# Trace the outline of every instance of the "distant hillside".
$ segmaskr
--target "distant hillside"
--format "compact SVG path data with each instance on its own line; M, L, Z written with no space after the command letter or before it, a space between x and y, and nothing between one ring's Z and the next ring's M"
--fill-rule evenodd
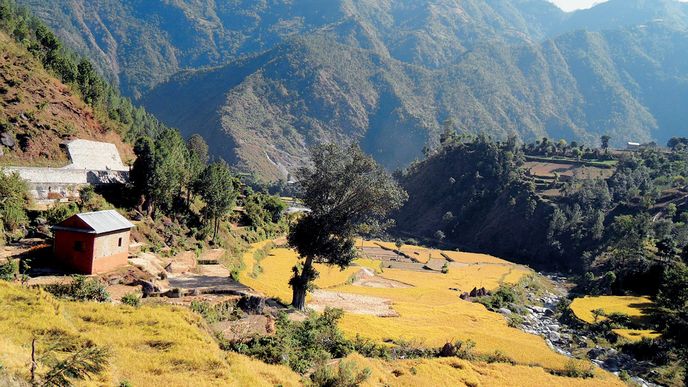
M450 119L458 130L503 138L513 133L528 141L545 135L596 145L601 134L611 134L613 143L656 140L661 143L684 130L688 112L678 108L688 96L688 66L682 54L688 44L688 5L671 0L613 0L584 11L565 13L545 0L456 0L408 1L339 0L328 2L273 0L265 2L181 2L108 0L87 5L83 0L38 1L24 0L72 46L96 60L102 71L117 82L125 93L138 98L164 122L179 127L187 135L198 131L208 139L215 153L266 179L282 179L303 162L307 146L324 141L357 141L389 169L399 168L420 157L423 148L436 146L443 123Z
M0 30L0 110L0 135L5 136L5 145L0 144L0 165L17 165L60 166L68 163L67 154L60 146L63 141L75 138L88 139L114 143L125 161L134 157L130 145L123 141L120 134L125 130L121 124L104 117L100 117L73 90L44 69L40 61ZM14 143L13 147L6 146L9 142Z
M315 0L221 1L202 0L191 2L180 1L142 0L124 2L120 0L89 1L85 0L20 0L57 31L67 44L92 58L108 78L118 83L125 94L138 98L155 85L180 70L221 64L244 55L269 50L290 37L306 34L327 25L353 19L365 25L365 29L383 43L388 55L407 62L435 67L451 63L464 51L471 48L486 33L508 36L532 35L539 37L566 14L544 0L495 1L473 0L434 0L430 2L408 1L346 0L319 1ZM520 9L528 8L534 15L521 15ZM443 39L434 39L441 34Z
M283 172L300 164L308 145L321 141L357 141L380 162L392 169L402 167L420 157L423 146L436 144L444 120L451 118L459 131L488 133L501 139L512 133L529 140L547 135L596 145L601 134L610 134L615 145L631 141L665 141L685 130L688 112L677 108L688 96L688 64L681 58L688 45L688 33L654 24L620 31L570 33L542 43L517 46L496 42L476 48L465 54L459 64L440 69L430 69L405 63L373 50L352 47L338 42L338 36L356 31L356 25L339 25L337 29L289 41L264 54L209 71L182 73L152 91L143 101L152 112L188 134L199 131L209 138L215 152L269 178L284 178Z

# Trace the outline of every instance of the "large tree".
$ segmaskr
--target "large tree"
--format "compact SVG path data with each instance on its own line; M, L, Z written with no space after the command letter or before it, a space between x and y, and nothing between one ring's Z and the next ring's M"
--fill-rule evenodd
M383 228L384 219L390 211L400 207L407 198L406 194L392 177L368 155L364 154L357 145L346 147L329 144L316 147L312 150L312 165L299 170L297 176L304 193L304 203L311 211L305 214L291 229L288 239L291 246L297 250L303 261L293 269L294 275L290 281L293 291L292 306L304 310L306 293L318 275L313 263L321 263L338 266L343 269L348 266L356 256L354 238L359 231Z
M202 173L198 181L197 190L206 204L203 210L204 216L207 222L212 221L213 233L213 241L215 241L219 228L220 221L224 215L228 213L235 204L239 182L232 175L227 165L224 161L220 161L209 164Z

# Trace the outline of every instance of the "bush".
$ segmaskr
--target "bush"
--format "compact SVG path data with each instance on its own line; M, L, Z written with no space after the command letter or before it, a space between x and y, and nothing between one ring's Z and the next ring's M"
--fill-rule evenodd
M371 370L368 368L364 368L363 370L359 370L357 365L354 361L342 360L336 369L332 366L321 365L312 373L310 378L313 386L324 387L353 387L358 386L365 382L371 375Z
M487 308L491 310L495 310L506 307L508 308L510 305L517 301L517 295L514 289L513 285L508 285L502 284L495 292L488 296L482 297L477 300L478 302L482 304Z
M570 359L566 364L564 370L554 370L550 371L552 374L560 376L575 378L590 378L594 377L594 370L592 364L587 364L584 362L578 360Z
M332 358L342 358L349 354L353 348L352 343L345 338L337 326L337 324L343 313L341 310L328 308L320 315L313 313L304 321L290 321L286 314L281 314L276 321L277 333L273 336L265 336L257 337L245 343L228 343L226 348L251 356L270 364L283 364L288 366L296 372L303 374L312 369L315 365Z
M18 260L11 260L4 264L0 265L0 280L9 281L14 280L19 272L19 267Z
M121 298L121 302L126 305L128 305L134 307L139 307L141 303L141 297L139 294L135 293L132 292L125 295Z
M201 315L208 323L212 323L224 321L234 321L241 318L241 311L237 306L235 302L226 301L218 304L212 304L206 301L197 301L193 300L190 306L192 311Z
M59 223L73 215L79 213L79 207L74 203L56 203L45 212L45 217L50 225L54 225Z
M46 286L45 290L59 298L78 301L93 301L102 302L109 301L110 297L106 290L104 285L98 280L93 278L88 278L81 275L75 275L71 284L55 284Z

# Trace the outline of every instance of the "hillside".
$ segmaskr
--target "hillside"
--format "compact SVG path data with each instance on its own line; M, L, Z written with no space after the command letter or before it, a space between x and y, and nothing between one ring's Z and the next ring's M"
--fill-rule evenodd
M464 51L471 48L485 32L502 36L545 35L546 26L564 15L558 8L541 0L523 0L515 2L472 0L459 3L455 0L441 0L426 4L412 1L384 2L365 0L341 0L322 2L312 0L220 3L207 0L191 2L139 1L127 3L116 0L101 1L94 3L83 0L63 0L48 2L37 0L20 0L57 31L65 42L93 59L108 77L120 85L125 94L138 98L153 86L182 69L218 65L245 55L269 50L290 37L311 32L325 26L351 19L363 24L373 40L368 43L384 48L390 56L412 63L435 67L451 63ZM520 16L520 8L539 8L534 16ZM433 41L438 34L445 35L445 40Z
M457 64L443 69L429 69L411 65L374 51L336 43L337 35L356 32L358 25L339 25L336 30L293 40L257 57L207 72L185 73L154 89L143 101L150 110L185 133L200 129L216 141L215 152L267 177L279 177L278 167L270 165L269 159L293 171L305 154L305 147L321 141L360 141L363 148L389 169L399 168L418 158L424 146L436 144L443 120L450 117L459 130L474 133L482 132L503 138L512 133L528 140L547 135L595 144L600 134L610 134L616 144L633 141L665 140L683 130L684 113L671 108L688 94L688 85L683 78L688 68L679 57L688 42L688 34L658 25L604 33L575 32L538 45L526 44L518 47L497 43L472 50Z
M69 86L61 82L53 75L44 69L42 64L30 53L1 31L0 32L0 120L0 133L12 142L15 146L0 145L0 165L62 166L68 162L67 153L60 147L63 141L76 138L109 142L114 143L125 160L134 158L131 146L123 141L121 135L126 129L119 123L99 115Z
M3 366L0 372L0 385L23 386L18 380L28 380L31 355L31 342L34 337L39 356L49 355L55 348L68 354L82 347L103 346L111 353L106 372L89 381L89 385L145 385L165 383L169 385L200 385L212 386L241 385L271 386L277 383L293 386L299 385L300 376L282 366L271 366L242 356L221 351L200 317L181 307L160 305L146 306L139 309L121 305L61 301L40 290L31 290L1 281L0 286L3 318L0 322L0 343L3 349L0 359ZM37 372L41 374L47 370L42 365Z
M614 145L631 141L664 141L684 130L685 113L674 108L688 93L685 77L688 69L681 57L688 40L685 30L687 5L670 0L644 1L610 1L588 10L566 13L544 1L435 0L431 2L384 2L341 0L326 3L275 1L261 5L246 3L219 5L214 2L142 2L125 5L113 0L86 7L81 0L47 2L24 0L72 46L93 58L126 94L135 96L167 123L179 127L187 135L198 131L209 139L215 153L268 180L283 179L304 161L306 147L322 141L360 141L365 150L390 169L401 167L420 157L423 146L435 146L442 124L450 118L461 131L486 133L502 138L513 133L528 141L545 135L596 144L600 134L611 134Z

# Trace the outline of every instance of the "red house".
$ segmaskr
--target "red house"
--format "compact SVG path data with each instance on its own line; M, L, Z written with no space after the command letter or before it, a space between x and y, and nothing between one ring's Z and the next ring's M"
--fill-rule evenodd
M83 274L94 274L106 272L127 264L130 232L134 225L115 210L108 210L95 212L77 214L52 227L54 235L54 254L60 262L71 269Z

